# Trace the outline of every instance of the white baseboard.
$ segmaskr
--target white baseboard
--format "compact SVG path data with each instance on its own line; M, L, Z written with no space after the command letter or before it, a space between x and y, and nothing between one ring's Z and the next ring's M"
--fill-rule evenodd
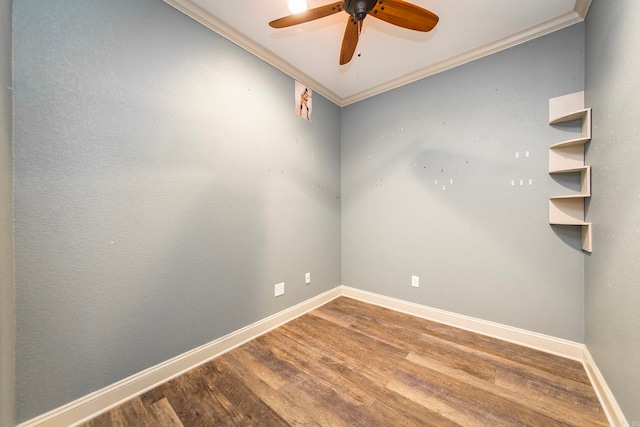
M401 312L499 339L581 362L584 367L609 422L612 427L630 427L614 396L591 356L587 348L584 344L574 342L509 326L491 322L413 303L349 287L343 286L341 295Z
M587 348L585 346L583 358L583 364L593 387L600 401L604 411L611 426L618 427L629 427L630 425L601 373Z
M111 385L23 423L19 427L63 427L78 425L112 408L153 388L243 344L328 302L340 296L342 287L337 287L333 289L220 338L131 376Z
M426 319L489 336L574 360L582 362L611 425L617 427L629 427L625 417L585 345L570 341L429 307L345 286L340 286L204 345L157 365L21 424L17 427L57 427L78 425L112 408L231 350L340 296L348 297Z
M584 353L584 345L579 343L521 329L454 313L389 297L343 286L342 295L387 308L470 331L560 356L582 362Z

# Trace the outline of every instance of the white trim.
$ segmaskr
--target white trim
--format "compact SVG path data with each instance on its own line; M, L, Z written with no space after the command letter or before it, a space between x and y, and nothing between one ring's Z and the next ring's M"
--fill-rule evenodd
M594 390L598 397L609 422L611 426L620 427L629 427L629 424L615 398L587 348L585 346L583 357L583 364Z
M340 296L342 287L337 287L326 292L229 334L136 374L23 423L19 427L45 426L50 427L78 425L110 409L198 366L314 309Z
M404 85L464 64L572 25L584 20L592 0L576 0L574 10L566 14L490 44L480 47L438 63L358 93L343 98L302 71L253 40L249 38L223 22L190 0L163 0L168 4L278 69L296 80L303 82L312 89L341 107L354 103Z
M518 33L458 55L390 81L342 99L340 106L345 106L393 89L454 68L512 47L570 26L584 20L575 12L571 12ZM577 0L576 4L581 2Z
M159 364L23 423L17 427L32 427L36 426L57 427L78 425L112 408L231 350L340 296L348 297L401 312L496 338L570 359L582 362L610 424L616 427L625 427L629 426L621 409L585 345L579 343L429 307L345 286L339 286L333 289L190 351Z
M397 311L445 324L455 327L535 349L570 359L582 362L585 348L583 344L509 326L458 314L385 296L349 287L343 286L342 295Z
M592 0L577 0L575 5L574 10L582 19L583 20L585 19L591 4Z

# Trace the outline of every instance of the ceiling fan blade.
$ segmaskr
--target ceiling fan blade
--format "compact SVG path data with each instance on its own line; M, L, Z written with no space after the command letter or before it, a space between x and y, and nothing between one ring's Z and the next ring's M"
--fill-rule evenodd
M427 32L433 29L439 21L439 17L432 12L410 3L400 0L379 0L374 7L368 14L397 26L418 31Z
M357 46L359 34L358 33L358 23L354 18L350 18L347 23L343 39L340 55L340 65L343 65L349 62L352 58Z
M339 1L334 3L322 6L302 12L284 17L270 22L269 25L274 28L283 28L307 22L325 17L340 12L342 8L343 1Z

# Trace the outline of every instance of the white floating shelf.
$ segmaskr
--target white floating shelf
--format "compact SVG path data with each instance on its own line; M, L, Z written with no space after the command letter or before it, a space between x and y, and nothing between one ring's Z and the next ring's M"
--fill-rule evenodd
M549 125L576 120L582 120L581 137L557 143L549 148L549 174L570 173L581 173L581 191L577 194L550 197L549 202L549 223L553 225L573 225L582 227L582 249L588 252L592 252L592 224L585 221L585 199L591 196L591 167L585 164L585 145L591 138L591 108L584 108L584 92L578 92L573 94L549 99Z
M592 138L589 136L585 136L587 137L582 137L557 143L551 146L550 145L550 149L555 149L567 147L572 146L583 146Z

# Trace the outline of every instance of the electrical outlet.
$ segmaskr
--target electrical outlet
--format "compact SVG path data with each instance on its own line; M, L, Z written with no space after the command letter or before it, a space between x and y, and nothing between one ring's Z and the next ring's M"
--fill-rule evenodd
M305 275L305 284L310 284L311 282L311 276L310 272L307 272Z
M419 287L419 276L412 276L411 281L411 286L414 287Z
M284 282L280 283L275 285L275 298L284 294Z

